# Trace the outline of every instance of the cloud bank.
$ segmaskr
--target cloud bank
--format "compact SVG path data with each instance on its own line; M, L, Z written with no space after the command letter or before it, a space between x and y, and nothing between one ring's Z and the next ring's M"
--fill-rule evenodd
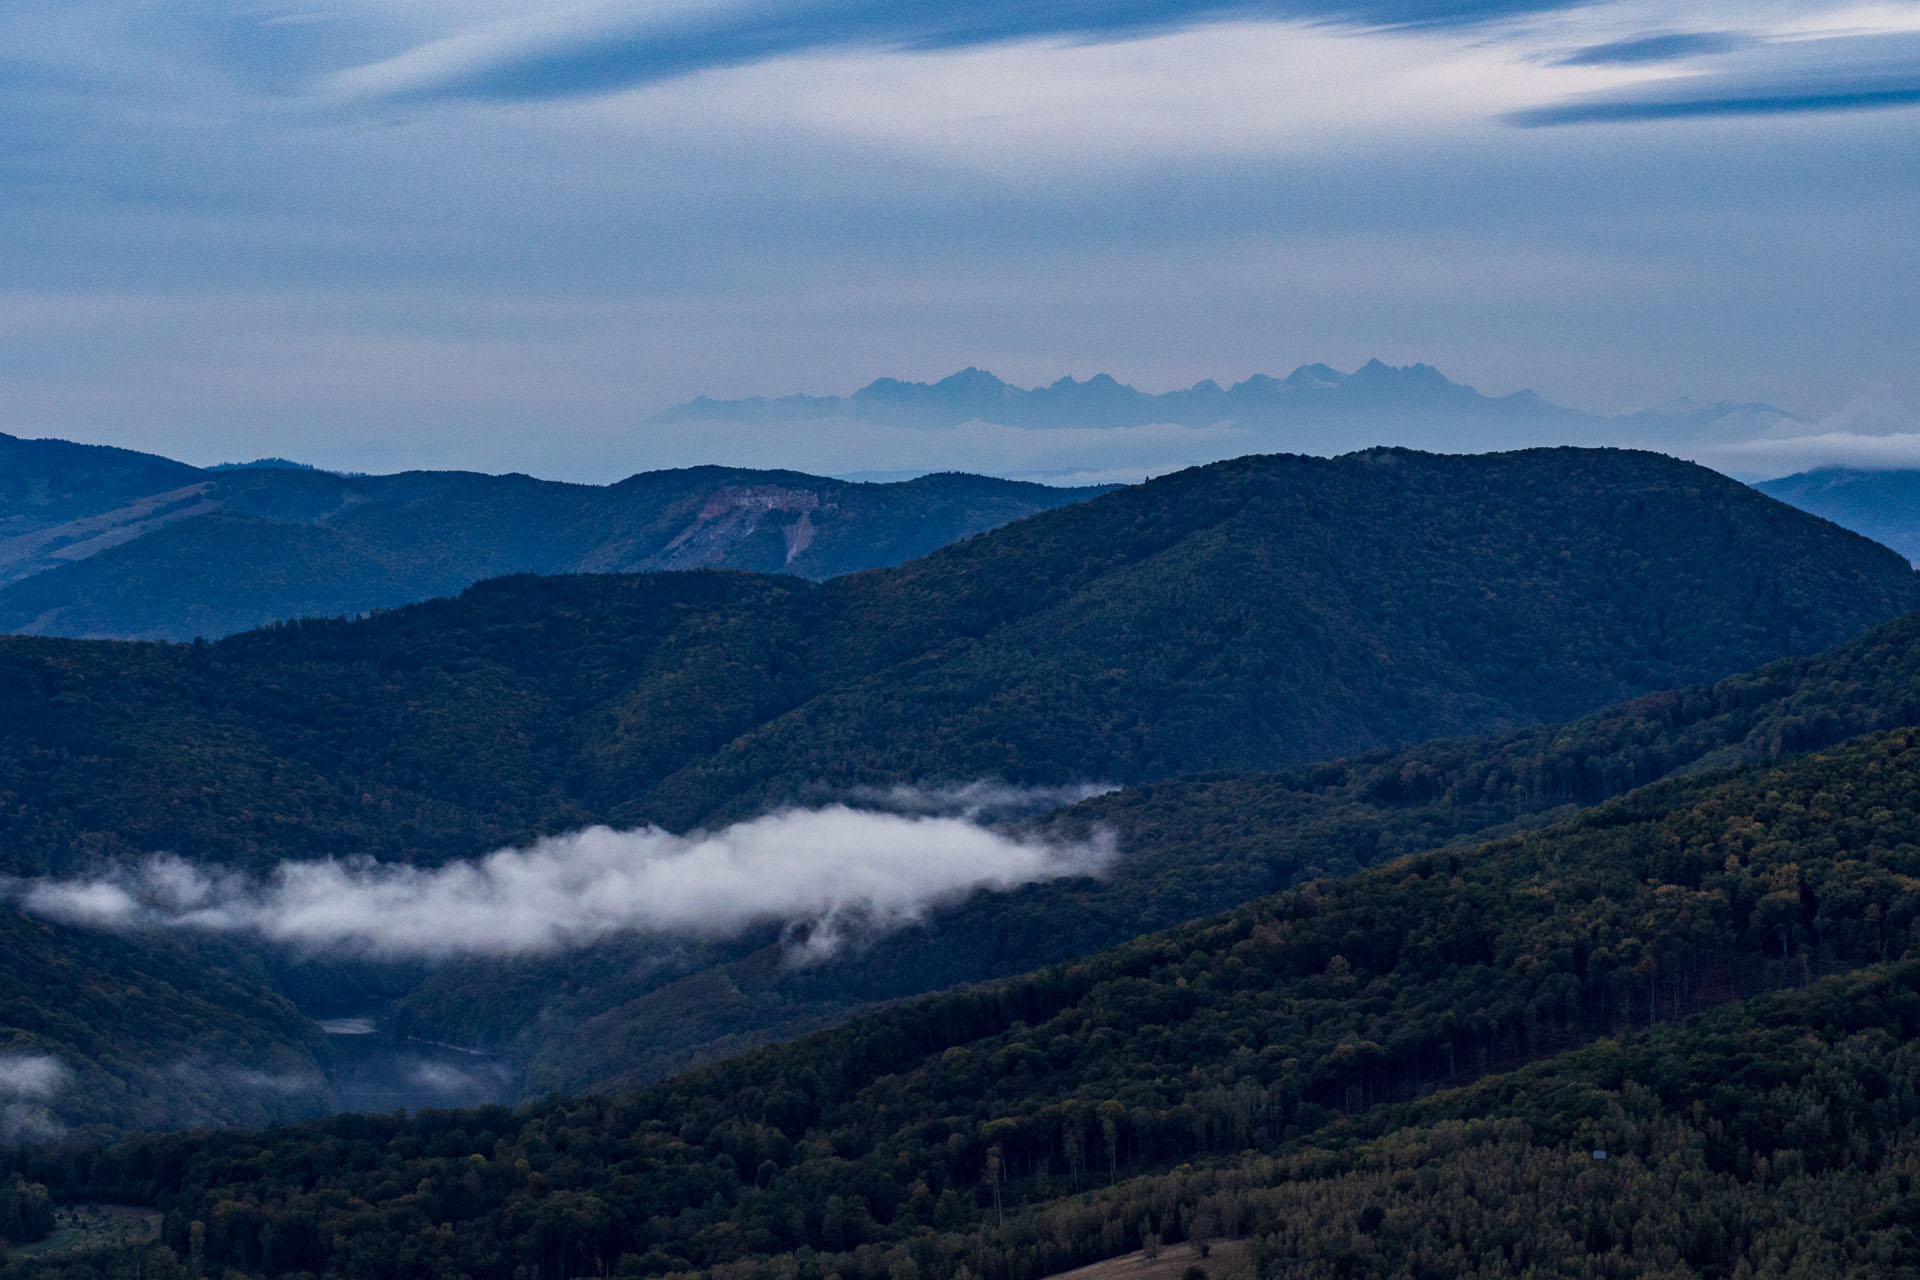
M1255 447L1173 430L1129 440L1088 435L1041 457L1009 433L967 429L941 440L746 425L711 438L635 424L636 414L690 398L850 386L883 372L919 377L978 362L1033 379L1104 369L1167 388L1222 369L1429 359L1472 380L1606 412L1680 396L1764 398L1816 415L1878 379L1914 388L1913 148L1920 110L1860 111L1920 91L1914 4L1776 0L1702 11L1638 0L1583 5L1319 0L948 4L862 0L561 0L154 5L56 0L10 10L0 95L10 127L0 218L11 251L0 323L0 430L118 444L204 461L269 452L353 471L453 466L606 482L644 468L718 462L827 472L950 469L1122 480Z
M27 911L70 924L118 929L187 928L248 935L287 946L395 959L527 954L585 945L622 933L726 938L769 923L784 925L800 959L823 959L855 933L906 926L978 889L1005 891L1026 883L1101 872L1113 856L1109 839L1064 845L993 830L961 817L868 812L837 805L780 812L713 832L679 836L654 828L626 831L597 827L433 869L336 859L284 864L265 881L202 867L165 854L91 879L17 883L13 895Z

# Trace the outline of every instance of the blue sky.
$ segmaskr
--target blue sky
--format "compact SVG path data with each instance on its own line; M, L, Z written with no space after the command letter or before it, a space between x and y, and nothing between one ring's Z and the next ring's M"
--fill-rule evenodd
M1920 3L1558 4L1518 0L1295 2L796 0L689 2L88 0L8 5L0 86L0 430L130 445L202 462L279 453L338 467L462 466L596 480L698 457L703 443L643 427L647 414L697 394L842 393L880 374L929 379L975 364L1023 385L1106 371L1152 391L1324 362L1428 361L1490 393L1529 387L1573 407L1611 413L1685 396L1770 401L1804 417L1798 436L1756 444L1765 470L1821 461L1920 462ZM806 464L807 449L787 438L729 438L719 462Z

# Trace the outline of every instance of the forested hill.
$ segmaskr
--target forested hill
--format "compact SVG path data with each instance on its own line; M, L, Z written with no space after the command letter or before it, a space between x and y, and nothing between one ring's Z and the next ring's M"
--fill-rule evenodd
M1814 652L1914 606L1916 576L1887 550L1768 502L1718 474L1653 453L1556 448L1464 457L1379 448L1330 460L1270 455L1194 469L1035 519L877 576L853 578L826 591L836 658L831 687L661 780L650 806L670 821L689 821L716 803L773 799L765 780L801 776L836 782L955 775L1041 780L1094 777L1126 782L1216 767L1269 767L1450 734L1570 718L1643 691L1695 684L1790 653Z
M1534 727L1495 739L1453 739L1270 773L1189 776L1114 793L1066 810L1052 824L1070 838L1097 824L1114 831L1124 855L1105 879L1055 881L972 898L924 927L894 933L825 963L795 967L772 939L690 951L638 939L608 942L593 951L509 962L469 961L398 980L395 1033L494 1050L520 1069L524 1096L642 1083L769 1038L789 1037L882 1002L1058 962L1236 904L1308 877L1347 874L1393 857L1542 822L1664 776L1824 747L1866 731L1920 723L1920 614L1903 617L1818 657L1785 659L1704 688L1656 693L1562 725ZM1 1023L38 1050L56 1053L80 1075L56 1106L66 1124L144 1127L299 1116L327 1103L314 1028L278 1001L260 967L225 947L188 948L162 935L112 938L27 919L7 911ZM292 993L314 999L327 989L327 974L299 974ZM206 1069L211 1045L228 1069Z
M708 467L642 473L610 486L591 486L457 471L355 477L284 465L202 469L130 451L0 435L0 631L49 635L188 640L227 634L294 617L350 615L455 593L479 580L514 573L614 572L721 567L822 577L901 562L966 536L1105 491L1105 487L1058 488L963 474L937 474L899 483L856 483L790 472Z
M429 1038L500 1047L527 1062L527 1096L640 1084L766 1038L789 1036L874 1003L1037 968L1235 905L1310 878L1347 875L1399 856L1539 826L1661 778L1759 762L1834 745L1863 733L1920 724L1920 613L1894 621L1822 655L1782 660L1706 687L1655 693L1563 724L1527 728L1502 737L1453 739L1272 772L1189 776L1114 792L1065 809L1049 823L1062 838L1078 838L1099 827L1112 832L1123 855L1105 878L1047 882L975 897L925 927L888 935L853 954L801 968L787 963L777 943L662 963L640 943L608 948L610 954L447 966L405 997L395 1010L400 1025Z
M1920 739L1902 729L1774 766L1652 785L1547 830L1472 848L1423 853L1338 882L1320 881L1033 976L918 1000L802 1041L757 1052L620 1099L402 1117L353 1117L267 1131L140 1139L103 1155L25 1152L26 1172L69 1194L157 1203L168 1247L122 1263L394 1277L696 1273L730 1277L958 1275L1027 1280L1165 1237L1262 1233L1271 1275L1434 1275L1558 1275L1684 1273L1731 1275L1757 1258L1784 1273L1901 1275L1920 1261L1911 1229L1912 1143L1920 1132L1920 970L1914 963L1920 870Z
M681 827L855 784L948 778L1136 782L1194 770L1277 766L1446 735L1563 719L1647 690L1687 685L1837 642L1916 605L1916 575L1896 554L1688 463L1627 451L1547 450L1467 458L1381 450L1334 460L1271 456L1195 469L1020 522L901 567L812 584L790 577L700 574L511 579L358 622L305 623L184 647L11 638L0 642L0 825L9 870L33 874L105 855L169 849L260 869L281 858L358 852L417 861L462 855L594 821Z
M105 859L168 851L265 872L282 859L355 854L431 863L598 821L690 823L893 778L1152 779L1164 771L1220 764L1285 764L1314 754L1550 716L1567 704L1716 672L1843 635L1911 604L1912 574L1890 553L1698 469L1644 454L1556 451L1469 460L1395 452L1334 461L1269 457L1202 469L1032 519L907 566L813 585L794 578L705 573L507 580L357 623L303 623L194 646L0 640L0 871L24 875L92 869ZM1827 666L1792 666L1574 730L1263 777L1172 782L1066 817L1116 826L1125 857L1108 883L1077 880L977 898L930 929L895 934L862 961L798 971L755 941L663 958L658 943L632 939L551 962L454 966L413 990L395 1011L395 1031L505 1051L535 1089L604 1087L845 1016L865 1004L1020 970L1242 901L1312 871L1340 871L1603 796L1762 736L1794 746L1905 720L1913 645L1892 629ZM111 939L33 923L4 907L6 1023L17 1044L60 1055L85 1077L58 1104L66 1123L129 1125L300 1114L321 1102L311 1025L288 1017L276 993L315 996L239 962L185 983L180 949L144 936ZM244 1067L169 1101L199 1031L219 1037ZM142 1041L148 1014L184 1030ZM837 739L848 766L835 775L822 751Z

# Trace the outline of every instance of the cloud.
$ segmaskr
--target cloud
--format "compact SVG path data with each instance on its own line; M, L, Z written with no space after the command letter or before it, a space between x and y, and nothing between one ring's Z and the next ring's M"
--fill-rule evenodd
M1534 127L1588 123L1647 121L1707 117L1810 113L1891 108L1920 104L1920 86L1888 88L1814 88L1785 86L1750 92L1731 86L1719 93L1664 98L1624 99L1568 104L1520 112L1510 118L1516 123Z
M9 12L0 219L10 266L0 313L0 430L108 442L206 461L268 452L353 470L456 466L605 482L641 468L714 461L832 471L963 468L1116 480L1260 446L1180 441L1115 460L1091 437L1064 457L1004 459L984 436L949 455L888 439L877 463L844 435L819 446L786 429L660 441L635 419L690 396L821 390L984 363L1034 381L1103 369L1153 385L1379 354L1601 411L1694 393L1825 409L1873 378L1913 379L1912 151L1919 112L1777 116L1733 126L1514 131L1508 112L1662 93L1805 83L1806 68L1731 83L1790 44L1834 54L1817 29L1896 25L1915 5L1776 1L1692 12L1639 0L1570 7L1491 5L1287 4L888 6L768 0L757 19L739 4L339 0L301 16L289 1L174 6L55 0ZM445 87L634 33L637 20L736 70L672 76L640 92L522 102L449 97ZM1756 44L1686 61L1553 63L1693 26L1747 30ZM784 21L824 13L837 41L758 56L725 30L700 49L701 24ZM959 16L1000 42L928 54ZM1013 34L1007 16L1064 28L1041 39ZM613 59L614 82L632 82L637 45Z
M1787 438L1746 441L1696 451L1695 459L1734 475L1768 478L1825 467L1847 467L1865 470L1894 470L1920 468L1920 431L1883 435L1868 435L1836 431Z
M25 910L70 924L118 929L189 928L245 934L292 947L391 958L527 954L583 945L629 932L688 937L729 937L768 923L783 924L800 958L824 958L855 932L900 928L978 889L1005 890L1036 881L1101 872L1113 854L1108 839L1065 845L991 830L960 817L867 812L839 805L784 811L715 831L678 836L653 828L628 831L599 827L431 869L353 860L285 863L265 882L161 855L93 879L18 883L13 892Z
M469 1105L511 1097L514 1071L503 1063L485 1063L465 1068L445 1062L414 1060L397 1069L404 1087L437 1095L454 1102Z
M64 1090L71 1077L70 1071L58 1058L44 1054L0 1052L0 1141L41 1141L59 1137L65 1130L45 1104Z
M0 1053L0 1099L47 1099L58 1093L67 1081L69 1073L62 1062L51 1055L35 1054Z
M285 1072L266 1071L197 1059L175 1063L169 1070L169 1076L203 1087L278 1094L287 1096L324 1095L328 1087L325 1077L312 1070Z
M957 818L976 823L998 823L1035 816L1120 789L1112 784L1101 783L1058 786L1017 786L997 781L983 780L968 783L932 786L902 784L883 788L854 788L849 794L861 808L903 814Z
M1510 122L1529 127L1692 118L1838 112L1899 107L1920 103L1920 32L1898 31L1871 34L1755 42L1708 73L1662 79L1509 114Z
M1038 39L1117 40L1235 20L1308 21L1367 27L1457 27L1572 7L1563 0L1082 0L1069 4L1034 4L1019 0L788 0L771 3L711 3L637 7L592 3L520 14L423 43L401 54L339 73L329 86L344 97L536 100L599 94L714 69L825 49L863 48L930 51Z
M1752 37L1733 32L1716 31L1654 34L1590 45L1556 61L1557 66L1592 66L1625 65L1667 61L1707 54L1723 53L1751 46Z
M1884 470L1920 468L1920 417L1890 391L1881 390L1854 397L1838 411L1813 423L1787 419L1745 439L1698 441L1686 454L1695 460L1742 478L1763 479L1826 467Z

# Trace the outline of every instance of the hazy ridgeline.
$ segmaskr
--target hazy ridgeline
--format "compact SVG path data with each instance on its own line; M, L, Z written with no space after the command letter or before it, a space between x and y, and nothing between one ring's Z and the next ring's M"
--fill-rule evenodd
M956 473L934 474L903 482L864 484L796 473L713 466L643 473L606 487L462 472L412 472L383 476L340 475L287 464L205 470L125 450L0 435L0 630L41 635L178 640L220 636L291 618L354 615L455 593L482 579L517 573L626 572L714 567L823 577L897 563L1018 518L1105 492L1107 487L1059 488Z

